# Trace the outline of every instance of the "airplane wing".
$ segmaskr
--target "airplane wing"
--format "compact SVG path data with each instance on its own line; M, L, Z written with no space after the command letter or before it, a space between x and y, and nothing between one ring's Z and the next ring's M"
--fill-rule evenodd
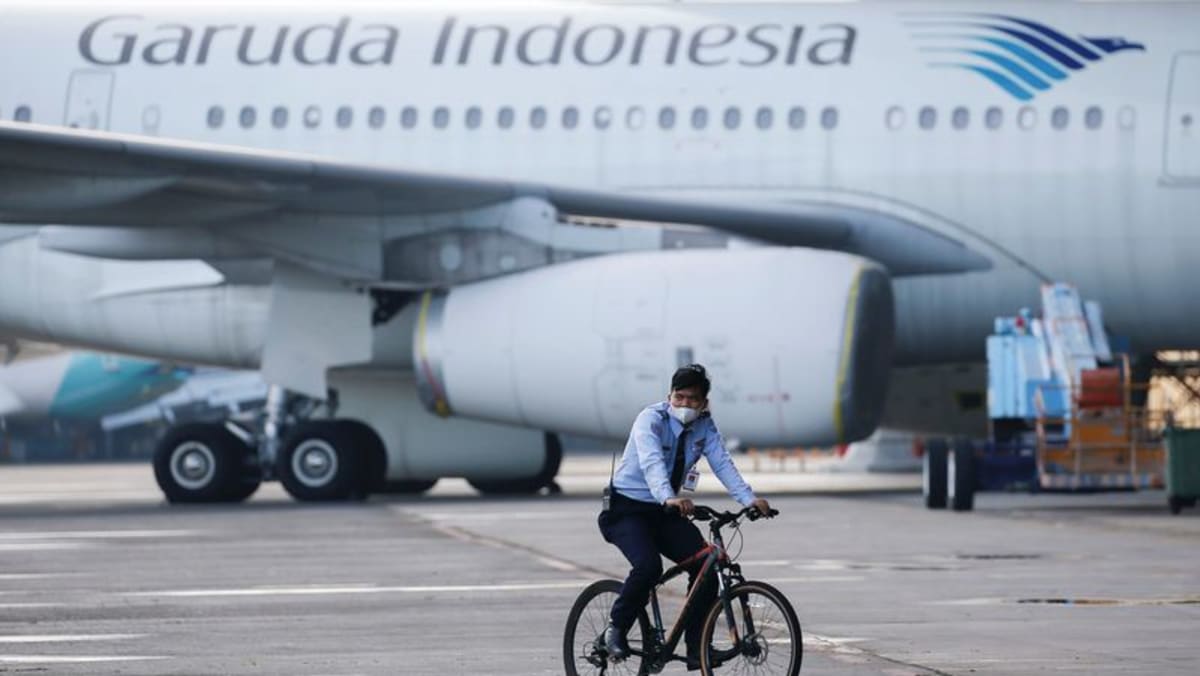
M781 245L845 251L880 261L896 276L963 272L991 268L991 261L958 241L910 221L878 211L816 202L732 203L697 197L594 189L429 172L252 149L17 123L0 123L0 223L157 229L285 226L297 220L318 224L331 242L340 238L338 222L420 217L490 207L524 197L542 200L562 214L600 219L616 219L701 226Z

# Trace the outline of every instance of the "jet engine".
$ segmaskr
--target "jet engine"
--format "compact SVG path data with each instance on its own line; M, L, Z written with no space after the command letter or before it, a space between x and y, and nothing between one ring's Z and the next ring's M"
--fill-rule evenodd
M725 436L749 445L812 445L851 442L869 436L880 419L891 361L895 314L890 280L884 269L865 259L841 253L805 249L749 248L737 250L698 250L610 255L548 267L423 295L416 323L413 349L419 392L425 405L440 416L457 415L536 428L614 438L624 438L638 410L667 396L670 376L678 365L699 361L708 368L713 385L709 405Z

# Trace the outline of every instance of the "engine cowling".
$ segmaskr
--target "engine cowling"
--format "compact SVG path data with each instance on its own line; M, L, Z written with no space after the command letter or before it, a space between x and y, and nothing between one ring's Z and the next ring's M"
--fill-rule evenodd
M750 445L810 445L851 442L869 436L880 419L891 360L894 312L890 279L884 269L868 260L841 253L803 249L758 248L635 253L592 258L427 294L422 299L414 341L414 362L421 398L433 412L612 438L623 438L640 408L666 397L671 373L680 363L699 362L708 367L713 384L709 403L724 435Z

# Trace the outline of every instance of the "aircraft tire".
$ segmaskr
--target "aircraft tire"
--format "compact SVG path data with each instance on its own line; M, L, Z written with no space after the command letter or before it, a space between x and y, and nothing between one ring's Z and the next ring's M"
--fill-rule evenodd
M561 441L556 434L549 432L544 434L545 446L545 457L543 465L538 473L528 478L523 478L500 480L478 480L468 479L468 483L480 493L486 495L528 495L537 493L544 488L548 488L552 494L556 485L554 480L561 465L563 454Z
M383 440L371 426L358 420L344 419L335 422L352 438L356 454L362 464L356 489L350 498L365 499L372 493L387 492L387 453Z
M342 501L364 497L368 493L366 453L363 448L365 437L358 422L339 420L307 421L297 425L287 437L276 459L276 472L286 491L294 498L301 501Z
M930 509L941 509L947 506L948 453L948 447L944 438L933 438L926 441L923 462L923 491L925 506Z
M417 495L425 493L435 486L439 479L431 479L427 480L419 479L409 479L405 480L384 481L382 488L378 491L379 493Z
M976 475L976 467L974 451L971 441L965 438L956 439L953 450L949 454L947 485L952 494L948 495L950 508L955 511L973 511Z
M257 489L262 479L253 449L220 424L183 424L172 428L157 445L153 463L156 481L169 503L197 503L238 502L246 499Z

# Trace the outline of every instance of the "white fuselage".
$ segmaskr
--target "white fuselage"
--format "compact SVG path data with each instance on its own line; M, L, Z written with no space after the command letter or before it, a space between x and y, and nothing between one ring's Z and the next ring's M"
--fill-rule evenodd
M911 364L980 359L992 317L1036 304L1040 283L1067 280L1104 305L1107 323L1140 351L1200 345L1200 295L1190 291L1200 244L1200 122L1182 124L1183 111L1200 105L1200 5L1181 3L652 3L590 4L571 2L498 6L494 3L251 5L6 5L0 25L0 116L180 139L288 151L412 168L621 190L694 195L755 203L802 200L880 210L953 237L994 261L989 272L897 279L897 362ZM938 34L954 36L946 12L996 12L1050 25L1074 38L1120 36L1145 47L1111 52L1075 71L1025 102L966 68L938 67ZM235 355L226 340L201 357L221 363L253 363L254 337ZM18 331L42 332L42 325L8 320ZM8 284L14 268L0 268L0 286ZM18 238L2 248L32 245Z

